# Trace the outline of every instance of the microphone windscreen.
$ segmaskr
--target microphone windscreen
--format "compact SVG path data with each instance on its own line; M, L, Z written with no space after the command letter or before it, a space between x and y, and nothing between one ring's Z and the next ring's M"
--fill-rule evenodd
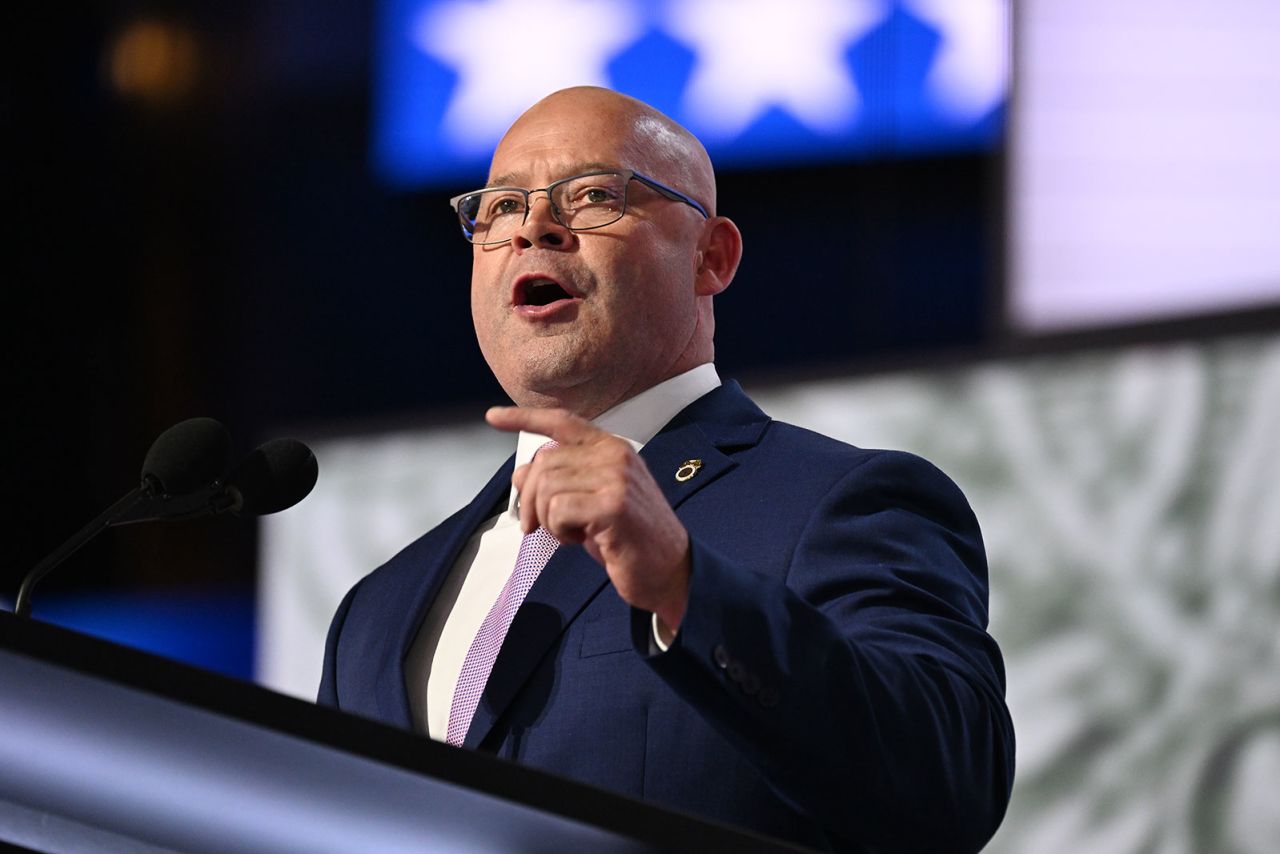
M224 426L212 418L198 417L183 421L164 431L153 443L144 460L142 471L143 486L167 495L184 495L206 486L226 472L229 462L230 438Z
M292 507L306 497L315 485L318 475L318 465L312 450L299 440L278 437L256 448L227 479L227 486L240 494L239 506L233 509L240 514L266 515Z

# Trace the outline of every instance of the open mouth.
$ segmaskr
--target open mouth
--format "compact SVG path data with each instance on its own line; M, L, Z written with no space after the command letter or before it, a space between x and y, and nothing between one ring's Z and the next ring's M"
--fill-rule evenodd
M532 276L517 282L513 296L513 302L518 307L544 307L562 300L571 300L576 297L558 282L551 278L538 276Z

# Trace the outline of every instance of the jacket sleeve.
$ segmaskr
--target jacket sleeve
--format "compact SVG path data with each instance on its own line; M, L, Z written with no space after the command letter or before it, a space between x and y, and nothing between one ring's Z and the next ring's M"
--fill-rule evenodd
M758 767L781 796L837 840L876 851L978 851L1002 819L1013 780L1013 730L1004 700L1004 672L999 650L987 632L987 566L976 520L959 489L930 463L908 454L881 451L855 466L815 505L784 569L769 575L733 565L691 533L692 573L688 607L677 637L667 652L647 658L654 671Z

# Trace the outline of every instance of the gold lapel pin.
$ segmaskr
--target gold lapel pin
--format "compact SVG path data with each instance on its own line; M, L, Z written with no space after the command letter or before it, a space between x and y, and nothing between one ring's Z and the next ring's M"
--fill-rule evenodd
M703 464L702 459L690 459L682 463L675 474L676 481L681 483L686 482L695 476L701 468Z

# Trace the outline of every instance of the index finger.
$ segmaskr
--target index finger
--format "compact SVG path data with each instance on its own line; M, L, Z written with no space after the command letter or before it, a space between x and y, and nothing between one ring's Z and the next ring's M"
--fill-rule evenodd
M497 429L510 432L525 431L547 436L562 445L584 444L601 435L608 435L587 421L564 409L546 409L496 406L489 409L485 415L486 421Z

